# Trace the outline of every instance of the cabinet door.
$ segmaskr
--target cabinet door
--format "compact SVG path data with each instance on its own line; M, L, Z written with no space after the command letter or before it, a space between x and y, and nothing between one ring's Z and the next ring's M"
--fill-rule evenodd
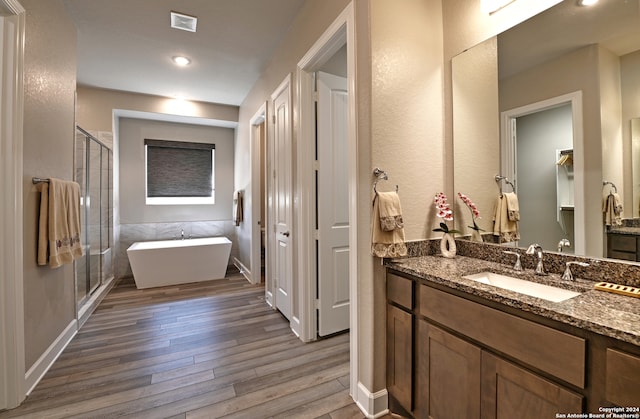
M387 387L390 394L406 411L411 412L413 408L413 399L412 395L413 383L413 333L412 314L404 311L388 303L387 308Z
M418 327L419 334L418 351L419 368L418 379L418 409L419 417L438 419L464 419L480 417L480 396L481 352L480 348L454 336L420 319Z
M486 352L482 352L482 419L509 418L529 419L554 418L559 413L582 413L583 397L556 384Z

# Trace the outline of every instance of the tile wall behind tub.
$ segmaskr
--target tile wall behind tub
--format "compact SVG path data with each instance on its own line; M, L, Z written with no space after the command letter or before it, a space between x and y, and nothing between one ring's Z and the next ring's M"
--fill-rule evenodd
M184 230L185 238L191 237L192 238L224 236L232 241L232 245L231 254L229 260L229 265L233 264L234 257L238 257L238 252L236 236L236 228L233 220L226 220L222 221L207 221L185 222L161 223L121 224L116 228L117 246L117 252L115 264L115 277L119 278L132 275L131 269L126 251L134 242L161 240L169 240L180 239L181 234L181 230Z

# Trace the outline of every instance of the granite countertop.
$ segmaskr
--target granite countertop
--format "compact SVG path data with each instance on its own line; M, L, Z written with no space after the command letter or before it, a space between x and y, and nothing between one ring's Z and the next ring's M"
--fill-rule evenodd
M596 290L593 287L595 282L578 278L574 281L563 281L557 273L546 276L534 275L532 270L521 272L515 271L506 265L481 259L460 256L450 259L438 255L395 259L385 262L388 268L415 276L429 282L434 283L525 311L606 336L640 346L640 299ZM581 295L557 303L499 288L465 278L463 276L484 271L490 271L549 285L581 292Z
M621 226L617 227L611 227L608 233L616 234L633 235L640 235L640 227L624 226Z

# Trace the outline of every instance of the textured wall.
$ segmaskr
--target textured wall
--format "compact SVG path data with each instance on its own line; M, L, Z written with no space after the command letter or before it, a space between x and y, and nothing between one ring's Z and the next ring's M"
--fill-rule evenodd
M53 177L69 180L73 180L74 110L76 71L76 31L65 11L61 0L20 0L26 11L24 124L24 258L25 354L26 369L31 367L75 317L74 272L71 263L56 269L36 266L37 217L40 195L31 183L31 177Z

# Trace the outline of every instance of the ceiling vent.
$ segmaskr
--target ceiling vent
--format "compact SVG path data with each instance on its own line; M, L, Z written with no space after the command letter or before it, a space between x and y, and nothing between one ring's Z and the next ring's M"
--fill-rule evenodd
M173 28L192 32L196 32L197 21L197 17L183 14L171 11L171 28Z

